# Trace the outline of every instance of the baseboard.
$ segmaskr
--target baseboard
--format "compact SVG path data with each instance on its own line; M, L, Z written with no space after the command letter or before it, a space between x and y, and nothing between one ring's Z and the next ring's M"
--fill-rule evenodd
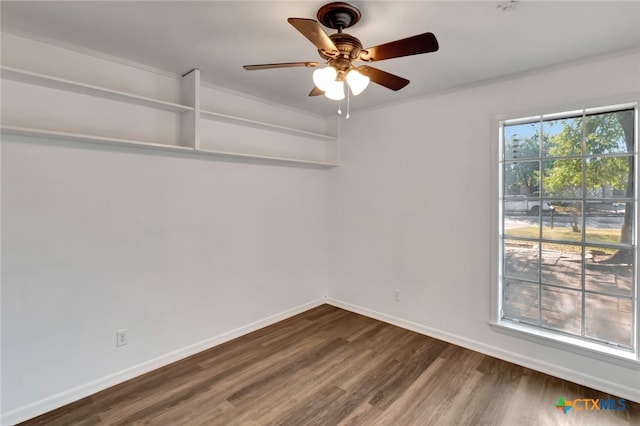
M534 359L527 356L502 349L460 336L370 309L332 298L327 298L325 303L356 313L444 341L519 365L566 380L639 403L640 403L640 389L623 386L617 383L596 378L575 370L568 369Z
M177 350L99 379L30 404L2 414L0 425L13 425L35 417L66 405L118 384L185 358L249 333L265 327L326 303L326 298L321 298L270 316L246 325Z

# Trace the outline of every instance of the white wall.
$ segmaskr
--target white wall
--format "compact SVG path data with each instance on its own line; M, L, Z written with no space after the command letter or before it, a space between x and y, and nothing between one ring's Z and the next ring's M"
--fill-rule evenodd
M95 148L80 144L31 141L6 137L2 143L2 365L3 411L7 412L69 390L320 298L325 292L325 179L322 170L222 162L205 158L108 147ZM120 349L115 348L115 331L128 327L130 343Z
M326 170L262 162L224 161L207 156L50 140L39 140L3 135L2 140L2 424L23 420L59 406L150 369L316 305L326 293L326 183ZM4 34L2 64L125 90L137 90L144 95L175 101L176 77L156 74L152 71ZM108 130L127 136L138 127L151 127L144 113L126 117L120 127L111 124ZM260 107L257 102L224 93L227 105L247 105L247 113ZM273 118L291 119L296 113L264 104ZM129 333L129 345L116 349L116 331L127 328ZM25 110L19 117L28 126L42 125ZM296 116L307 126L325 119ZM167 145L177 137L171 128L168 135L159 135ZM105 68L113 73L112 77L88 71ZM37 59L44 57L52 64L51 70ZM137 136L153 141L153 131ZM73 128L87 123L62 123ZM60 109L71 107L60 100ZM207 96L215 96L214 90L207 89Z
M492 166L497 167L491 151L492 115L540 108L540 112L549 112L551 108L576 102L591 101L640 91L640 53L631 53L444 94L390 107L352 115L342 134L342 167L330 172L329 203L330 243L329 296L339 305L405 325L454 342L537 368L602 389L615 391L622 397L640 400L640 373L639 369L621 367L493 332L489 326L491 298L492 202ZM393 288L400 289L401 302L394 302Z

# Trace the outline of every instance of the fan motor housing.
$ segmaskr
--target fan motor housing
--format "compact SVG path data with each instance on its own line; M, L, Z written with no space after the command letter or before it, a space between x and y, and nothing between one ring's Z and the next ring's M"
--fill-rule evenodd
M338 74L336 80L341 81L351 69L352 65L350 60L345 58L337 58L329 61L328 64L336 70Z
M329 36L332 41L335 45L339 52L339 57L346 58L353 60L357 58L363 49L362 45L359 39L347 33L336 33ZM323 50L318 50L320 56L327 61L335 58L335 56L327 55Z

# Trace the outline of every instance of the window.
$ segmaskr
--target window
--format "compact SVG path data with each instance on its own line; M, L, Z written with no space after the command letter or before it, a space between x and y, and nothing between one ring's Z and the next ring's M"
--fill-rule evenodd
M499 300L499 322L522 325L524 330L534 334L570 337L572 342L598 348L612 348L633 353L637 347L636 233L637 185L636 138L637 106L627 105L500 121L500 216L499 243L500 247Z

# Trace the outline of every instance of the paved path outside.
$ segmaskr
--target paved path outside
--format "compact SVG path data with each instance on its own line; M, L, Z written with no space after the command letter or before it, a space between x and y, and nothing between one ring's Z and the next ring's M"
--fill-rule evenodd
M520 241L505 245L505 308L510 315L530 321L538 321L540 298L538 285L511 280L509 278L538 281L539 268L538 264L541 254L542 310L542 325L581 335L582 331L581 317L582 313L582 256L578 253L565 252L552 250L539 250L537 244ZM633 267L629 265L617 265L602 263L608 256L600 251L586 252L584 269L585 301L585 335L629 346L632 340L631 331L631 304ZM548 287L543 284L559 285L567 288ZM589 293L592 291L606 294L604 295ZM627 296L622 298L614 296Z

